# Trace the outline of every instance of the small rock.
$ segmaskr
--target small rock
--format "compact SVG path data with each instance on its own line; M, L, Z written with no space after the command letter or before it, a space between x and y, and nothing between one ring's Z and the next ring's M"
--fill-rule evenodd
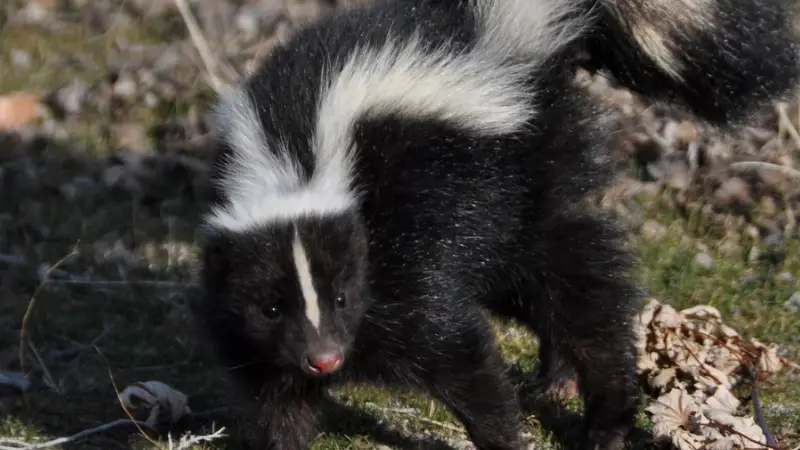
M157 95L155 93L151 92L147 92L144 97L144 102L146 107L151 108L155 108L159 103L159 99Z
M704 253L698 253L695 257L694 261L698 265L705 268L710 268L713 264L713 259L708 254Z
M664 226L653 220L649 219L644 221L640 229L641 235L647 239L660 239L666 234L666 230Z
M65 140L69 138L70 132L67 128L64 122L59 121L52 119L47 119L42 122L41 127L41 131L45 134L51 137L61 140Z
M688 144L697 140L698 134L697 128L695 124L690 121L685 120L675 125L672 136L676 143L683 145L688 145Z
M65 112L72 114L79 114L86 99L91 85L80 79L75 79L68 85L58 91L56 97L60 107L64 109Z
M793 294L783 305L786 309L794 313L800 313L800 291Z
M136 266L140 261L140 257L129 249L122 240L116 240L112 246L103 252L103 260L107 262L114 262L126 264L127 266L132 267Z
M780 273L776 276L776 280L780 283L784 283L787 284L792 282L793 280L793 276L791 272L785 271Z
M133 4L143 13L143 15L149 18L160 17L170 10L172 5L168 2L161 0L133 0Z
M751 224L748 224L745 228L745 234L751 238L755 240L759 239L761 235L761 234L758 228Z
M767 215L772 215L776 214L778 209L775 201L772 197L768 196L762 196L760 203L760 208L763 213Z
M74 201L85 196L93 190L95 186L95 181L87 177L76 177L68 183L62 185L59 189L62 195L69 201Z
M55 0L35 0L33 1L28 1L25 7L21 11L21 17L28 23L36 24L44 22L54 7L56 2Z
M636 112L634 108L634 97L630 91L622 89L607 89L607 92L603 92L602 94L607 101L624 115L627 116L633 116ZM601 86L597 86L597 88L601 88Z
M682 191L688 189L691 183L691 178L688 164L683 163L670 164L671 169L668 177L667 184L673 188Z
M19 49L12 49L11 52L10 57L12 65L17 69L24 70L30 68L32 64L32 59L29 53L23 50Z
M156 73L165 74L169 74L175 69L182 58L177 48L173 47L169 47L162 52L153 64L153 69Z
M250 41L257 37L260 24L258 14L248 5L244 5L239 10L236 16L235 21L236 27L242 34L243 40Z
M106 187L112 187L118 184L125 175L127 170L124 166L120 165L114 165L104 170L102 175L103 181Z
M27 390L31 387L31 383L25 376L25 375L19 372L0 372L0 385L5 385L10 386L22 392Z
M722 255L730 257L736 255L741 251L741 247L739 243L732 239L726 239L718 246L718 250Z
M116 96L126 99L132 99L136 95L137 85L135 81L131 77L126 75L121 75L114 85L113 91Z
M276 27L275 33L273 39L278 42L286 42L291 36L293 32L292 27L289 22L284 20L285 21L280 21Z
M470 440L462 439L451 439L453 440L448 440L448 444L452 446L456 450L475 450L476 446Z
M719 205L748 205L752 203L752 199L750 195L748 184L742 179L738 177L733 177L724 181L720 187L714 192L714 200Z
M116 142L119 147L130 149L148 149L150 146L150 139L144 126L138 123L121 123L113 126L113 132Z
M315 21L322 16L327 8L325 6L322 2L305 0L288 2L288 14L292 22L296 24L307 24Z
M728 142L721 140L713 140L706 148L705 152L708 158L712 161L721 161L730 160L733 156L733 146Z
M174 100L177 96L177 90L175 86L171 83L164 82L159 84L157 88L158 88L159 94L161 98L169 102Z
M752 268L748 268L743 271L742 280L744 283L748 283L756 280L756 276L755 272Z
M757 245L753 245L750 250L748 256L748 262L753 263L757 261L761 258L762 252L760 248Z
M775 247L780 245L783 241L783 235L778 232L773 232L765 237L763 240L763 244L767 247Z
M157 82L157 80L155 76L151 70L142 69L137 72L139 82L142 86L147 88L151 88L155 86Z

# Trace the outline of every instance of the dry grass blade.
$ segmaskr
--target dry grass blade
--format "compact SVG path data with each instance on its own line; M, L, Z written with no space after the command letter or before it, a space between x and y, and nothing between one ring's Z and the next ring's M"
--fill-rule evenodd
M108 360L98 347L97 348L94 344L93 347L100 357L104 360L112 386L116 394L118 402L131 421L133 421L141 435L157 447L160 444L149 436L134 418L130 411L125 406L116 383Z
M38 351L32 341L28 340L27 342L31 351L44 374L44 379L46 384L55 392L60 394L61 392L55 380L44 361L41 357Z
M168 450L189 450L192 445L199 444L203 442L208 442L226 436L222 433L225 429L224 427L209 435L193 436L185 436L180 439L176 447L171 438L170 437Z
M70 253L62 258L46 271L43 278L29 301L26 311L23 317L20 332L19 357L20 367L20 371L24 373L24 355L25 344L28 339L28 326L36 301L38 295L47 283L52 272L71 258L79 253L78 247L79 241Z
M207 43L186 1L187 0L174 0L176 5L189 32L191 38L202 60L212 87L218 94L225 88L225 84L216 73L217 67L217 61L213 56Z
M114 287L139 286L180 290L193 288L199 286L195 283L185 283L169 281L155 280L76 280L52 280L50 284L55 285L69 285L93 287Z
M373 408L384 413L392 413L413 416L417 420L421 422L427 423L445 429L463 434L465 431L463 428L446 423L423 417L421 417L408 410L397 408L382 408L377 406L373 406Z

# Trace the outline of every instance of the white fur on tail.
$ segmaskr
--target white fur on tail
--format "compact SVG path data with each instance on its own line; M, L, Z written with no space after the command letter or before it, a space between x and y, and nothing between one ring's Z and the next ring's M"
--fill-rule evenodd
M675 43L680 37L691 43L694 38L692 35L702 30L707 30L715 26L712 9L714 0L603 0L609 11L616 16L617 22L628 28L628 32L639 47L661 70L676 80L681 82L684 66L679 57L680 50Z

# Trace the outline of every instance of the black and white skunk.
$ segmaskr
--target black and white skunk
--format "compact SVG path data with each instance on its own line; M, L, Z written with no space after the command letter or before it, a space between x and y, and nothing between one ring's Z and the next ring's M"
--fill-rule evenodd
M608 71L624 86L655 100L672 100L714 124L729 125L790 90L798 79L798 57L792 17L779 0L378 0L364 6L348 8L298 32L240 86L223 95L216 109L222 148L213 179L219 195L204 223L205 321L222 357L264 406L258 421L261 448L297 450L308 445L326 388L342 382L394 383L421 388L453 409L478 449L522 449L518 403L489 328L488 314L515 319L529 326L541 338L542 381L558 384L562 362L577 375L586 410L583 449L621 449L636 412L638 394L632 324L641 292L626 276L634 260L622 246L623 232L613 221L586 207L582 199L611 180L600 113L572 82L578 65Z

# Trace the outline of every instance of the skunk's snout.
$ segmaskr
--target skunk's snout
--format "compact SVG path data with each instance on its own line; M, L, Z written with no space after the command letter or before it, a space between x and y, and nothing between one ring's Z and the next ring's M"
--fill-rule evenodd
M342 349L338 346L331 346L318 350L309 350L306 354L302 363L303 368L308 374L317 376L328 375L333 373L341 367L344 358Z

